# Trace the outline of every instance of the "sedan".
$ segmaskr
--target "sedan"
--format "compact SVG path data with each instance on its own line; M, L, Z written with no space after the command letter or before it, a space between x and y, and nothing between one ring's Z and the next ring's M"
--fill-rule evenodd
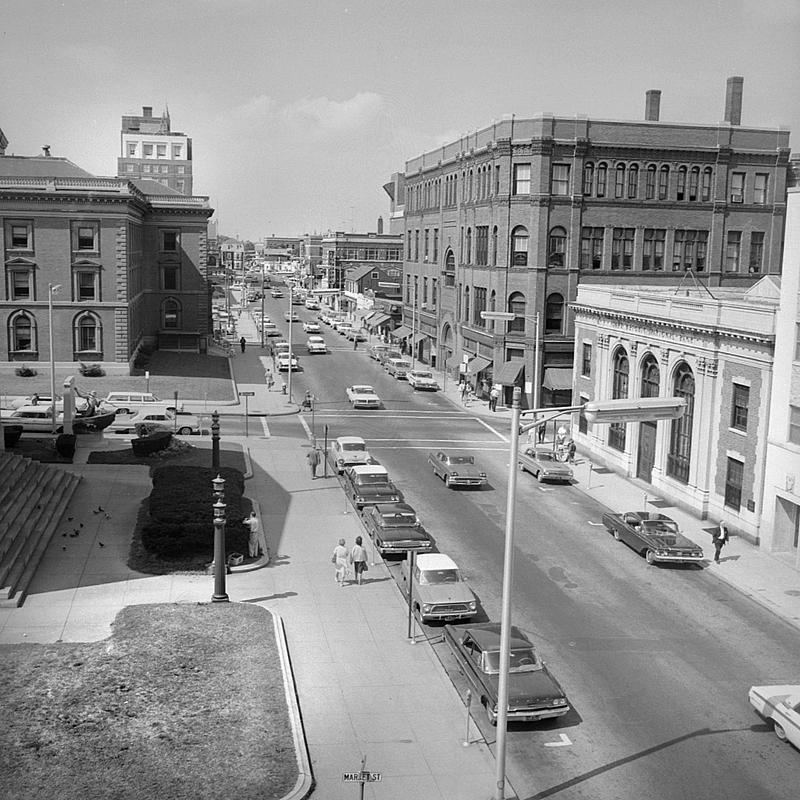
M510 655L508 675L508 700L507 721L535 721L566 715L570 709L568 700L562 688L538 655L531 640L515 626L510 626ZM445 625L444 639L452 650L458 664L483 706L492 725L497 725L499 684L501 624L494 621L480 624Z
M433 544L430 536L421 524L413 507L403 502L395 503L380 503L365 509L362 517L365 529L373 541L377 550L383 555L394 554L403 555L410 550L430 552Z
M364 438L353 436L343 436L332 441L329 453L329 459L336 472L341 474L346 467L358 464L367 464L372 463L372 458L367 450Z
M298 361L295 355L287 352L282 352L277 355L277 367L278 371L295 371L299 368Z
M473 456L438 451L429 453L428 461L432 468L435 475L441 478L449 488L464 486L482 487L488 483L486 473L477 466Z
M380 398L373 387L369 385L354 385L347 388L346 392L349 401L354 408L381 408L381 403Z
M270 293L271 297L274 298L282 298L283 294L281 290L277 289L273 289Z
M518 457L518 465L520 470L529 472L540 482L546 481L571 482L573 475L572 469L565 463L558 460L552 449L546 446L527 447Z
M52 432L52 405L27 405L11 411L0 411L0 417L4 424L21 426L24 432ZM60 432L63 427L63 411L56 405L56 429Z
M321 331L321 327L317 322L311 321L305 321L303 325L304 332L309 333L319 334Z
M300 320L298 313L293 311L294 312L285 312L284 317L285 321L290 322L299 322Z
M438 391L440 387L438 383L430 371L420 370L413 370L407 373L407 380L409 384L413 389L417 390Z
M360 342L364 342L367 340L367 336L365 332L361 329L352 328L346 332L346 338L351 341Z

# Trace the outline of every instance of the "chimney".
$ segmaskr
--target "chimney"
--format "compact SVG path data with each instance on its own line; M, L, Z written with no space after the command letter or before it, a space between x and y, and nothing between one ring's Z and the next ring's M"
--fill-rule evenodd
M377 222L377 231L378 235L382 235L383 233L383 220L382 216L379 216Z
M724 120L732 125L741 125L741 120L743 85L744 78L739 76L728 77L727 82Z
M43 147L42 145L43 156L48 158L51 157L50 149L50 145L44 145Z
M152 117L152 107L145 106L144 105L142 109L143 111L143 117L148 117L146 118Z
M645 120L650 121L659 121L661 90L651 89L646 92Z

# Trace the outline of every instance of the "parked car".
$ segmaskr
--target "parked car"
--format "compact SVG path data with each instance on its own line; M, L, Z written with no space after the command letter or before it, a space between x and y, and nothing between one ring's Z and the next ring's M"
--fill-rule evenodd
M340 335L347 337L348 333L351 331L352 327L351 323L342 321L334 323L333 327L335 328Z
M131 413L156 406L164 406L171 410L176 410L174 405L162 400L153 393L145 392L139 392L124 391L120 392L110 392L101 402L115 407L118 413Z
M313 299L306 299L305 304L306 309L311 310L319 310L320 306L319 302Z
M430 551L433 545L430 535L421 524L413 507L403 502L383 502L365 509L362 517L365 529L381 555L404 554L410 550L421 552Z
M390 480L388 471L384 466L373 464L365 464L345 468L343 474L343 486L345 493L350 499L356 509L361 509L366 506L381 503L395 503L404 501L403 495Z
M748 695L748 700L753 707L763 718L772 721L776 736L782 741L787 741L800 749L800 684L792 685L777 685L751 686Z
M364 439L354 436L343 436L333 440L328 456L332 466L340 475L346 467L360 464L372 464L372 459L366 447Z
M265 322L263 326L264 333L268 337L281 336L281 332L278 330L277 325L273 322Z
M278 353L276 358L277 368L279 372L290 371L296 371L299 367L298 360L294 353L286 351Z
M403 357L401 352L397 349L393 347L389 346L389 349L384 352L379 360L382 365L386 368L388 361L392 359L400 359Z
M130 433L135 432L137 424L144 423L153 428L161 430L173 431L181 435L202 434L202 421L196 416L184 411L175 412L164 407L142 410L124 420L119 418L109 426L109 430L118 433Z
M275 289L271 290L270 294L272 298L282 298L283 296L283 292L279 289Z
M324 338L321 336L309 336L307 340L306 347L309 354L323 354L327 353L327 347Z
M615 539L627 544L637 552L645 555L648 564L661 563L697 563L702 561L704 557L702 548L680 533L678 524L668 516L659 513L632 511L621 513L605 513L602 518L602 523Z
M307 321L303 323L304 332L317 334L320 333L321 329L320 325L314 321Z
M380 362L384 354L390 349L389 345L383 344L376 344L369 347L368 352L369 356L375 360Z
M385 363L385 367L388 373L399 380L403 380L407 379L407 375L411 368L411 363L403 358L389 358Z
M540 658L531 640L515 626L510 626L510 655L508 675L508 700L507 721L527 722L563 716L571 710L565 692ZM478 624L445 625L444 637L479 701L484 707L491 725L497 725L501 626L497 621Z
M414 568L409 576L408 562L404 560L401 566L401 585L407 596L410 590L413 609L424 622L471 619L477 613L477 602L475 596L464 580L456 563L447 555L440 553L421 553L415 557Z
M23 397L19 397L9 403L9 408L13 410L27 406L48 405L52 404L52 399L50 395L40 395L36 394ZM85 398L77 397L75 400L75 410L81 410L87 408L87 402ZM56 402L57 408L63 408L63 398L57 395Z
M363 342L367 340L367 334L363 329L351 327L346 333L346 338L350 341Z
M346 388L347 398L354 408L380 408L382 403L380 398L371 385L354 385Z
M451 453L444 451L429 452L428 460L433 470L434 474L441 478L450 489L456 486L474 486L481 487L488 484L486 473L476 465L474 457L470 455Z
M415 390L438 391L440 387L433 375L432 372L423 370L412 370L407 373L407 380L410 386Z
M3 424L21 426L24 432L52 432L52 404L38 404L25 406L9 411L4 410L0 411L0 418ZM63 411L56 406L56 432L61 432L63 425Z
M572 469L566 463L559 461L551 447L545 446L534 446L526 448L518 455L518 465L520 470L530 472L540 482L546 481L571 482L573 475Z

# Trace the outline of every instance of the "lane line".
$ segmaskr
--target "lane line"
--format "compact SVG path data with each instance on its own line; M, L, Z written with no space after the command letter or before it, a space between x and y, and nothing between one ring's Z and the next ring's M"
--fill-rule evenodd
M306 435L309 440L312 438L312 434L308 424L305 419L303 414L298 415L298 416Z
M420 446L410 445L407 446L403 445L392 446L384 445L380 445L376 447L369 447L368 450L381 450L385 449L394 450L402 449L425 450L430 451L436 448L432 445L424 445ZM460 450L486 452L507 452L507 448L493 447L464 447L448 446L447 451L455 451Z
M472 418L474 419L485 427L502 441L508 443L510 442L510 439L506 437L483 420L479 418Z
M544 746L549 747L554 747L571 746L572 742L566 734L560 733L560 741L556 742L548 742L544 743Z

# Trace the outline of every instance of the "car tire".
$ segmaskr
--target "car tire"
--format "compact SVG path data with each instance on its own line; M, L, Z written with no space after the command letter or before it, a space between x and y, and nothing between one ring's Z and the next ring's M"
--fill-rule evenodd
M450 476L449 475L445 475L444 477L444 481L445 485L447 488L451 488Z
M192 428L190 427L181 427L177 432L181 435L190 435L192 432Z
M613 536L616 541L621 541L621 538L618 530L616 529L615 529L611 531Z
M541 471L540 471L536 473L536 478L539 483L543 483L543 479Z
M117 408L116 413L117 414L129 414L130 412L128 408L127 408L119 407L121 408Z
M782 725L781 726L778 722L774 722L774 730L775 734L779 740L783 742L787 741L787 736L785 731Z
M653 565L655 563L655 559L653 551L650 549L648 549L645 554L645 558L647 562L649 565Z
M489 724L496 728L497 725L497 718L491 711L489 703L486 698L482 698L482 704L486 713Z

